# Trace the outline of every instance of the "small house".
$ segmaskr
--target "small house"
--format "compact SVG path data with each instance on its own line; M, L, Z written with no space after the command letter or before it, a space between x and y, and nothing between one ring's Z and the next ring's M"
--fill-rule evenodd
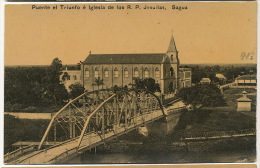
M208 78L202 78L200 82L202 84L210 84L211 82L212 81Z
M246 94L248 92L244 91L242 92L243 94L243 96L238 99L237 100L237 111L240 112L246 112L251 111L251 106L252 100L247 97Z
M257 82L257 80L256 75L242 75L244 76L240 76L235 79L235 82L237 86L256 86Z
M219 80L219 84L222 85L226 84L227 79L226 78L223 74L216 74L216 78L220 79Z

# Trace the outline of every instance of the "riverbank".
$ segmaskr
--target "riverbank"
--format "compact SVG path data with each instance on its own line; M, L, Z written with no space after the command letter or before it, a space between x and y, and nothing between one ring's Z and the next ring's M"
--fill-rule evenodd
M253 99L252 106L252 111L248 112L237 112L236 109L237 104L236 99L240 97L242 93L242 89L228 89L224 91L224 99L226 102L226 106L214 107L205 107L189 112L184 113L181 117L179 122L175 129L176 132L183 133L206 132L204 131L236 131L248 129L256 129L256 94L249 98ZM249 93L256 93L256 90L250 89L245 89Z
M35 119L33 120L37 119L36 120L38 119L51 120L51 119L54 114L55 113L34 113L18 112L4 112L4 115L10 115L16 117L14 118L23 119L32 119L30 120Z
M140 152L144 151L149 153L150 152L156 152L160 151L171 152L183 151L181 152L190 151L192 152L207 151L221 152L226 151L245 151L249 150L255 153L256 149L256 136L246 136L244 137L232 137L220 139L203 140L191 141L173 141L169 139L163 137L159 139L154 140L150 137L148 137L142 141L120 140L113 140L107 143L96 148L96 150L102 153L117 153ZM93 153L93 149L90 153Z

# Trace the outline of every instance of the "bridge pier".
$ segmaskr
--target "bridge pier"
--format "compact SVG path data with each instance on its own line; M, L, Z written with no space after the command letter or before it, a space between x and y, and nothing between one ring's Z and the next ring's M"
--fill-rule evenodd
M148 134L153 136L157 136L164 137L167 135L172 134L174 131L174 129L177 124L182 113L180 110L175 110L166 116L166 117L159 120L153 122L149 124L147 124Z

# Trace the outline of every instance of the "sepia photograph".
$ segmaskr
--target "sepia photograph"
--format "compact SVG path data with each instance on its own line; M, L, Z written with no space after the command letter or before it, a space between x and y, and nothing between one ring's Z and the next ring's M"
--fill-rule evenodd
M175 2L151 3L74 3L5 5L4 100L4 165L106 164L163 164L186 163L254 163L256 159L257 49L257 2Z

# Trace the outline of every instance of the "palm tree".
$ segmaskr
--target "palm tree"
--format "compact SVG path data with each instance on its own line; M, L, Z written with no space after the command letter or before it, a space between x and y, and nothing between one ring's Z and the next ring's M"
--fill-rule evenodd
M62 82L64 82L64 81L69 79L70 77L70 75L66 72L64 72L62 76Z
M99 86L105 85L104 84L104 80L99 77L97 78L95 78L95 80L93 84L92 83L93 89L94 91L94 89L95 84L98 88L99 91Z

